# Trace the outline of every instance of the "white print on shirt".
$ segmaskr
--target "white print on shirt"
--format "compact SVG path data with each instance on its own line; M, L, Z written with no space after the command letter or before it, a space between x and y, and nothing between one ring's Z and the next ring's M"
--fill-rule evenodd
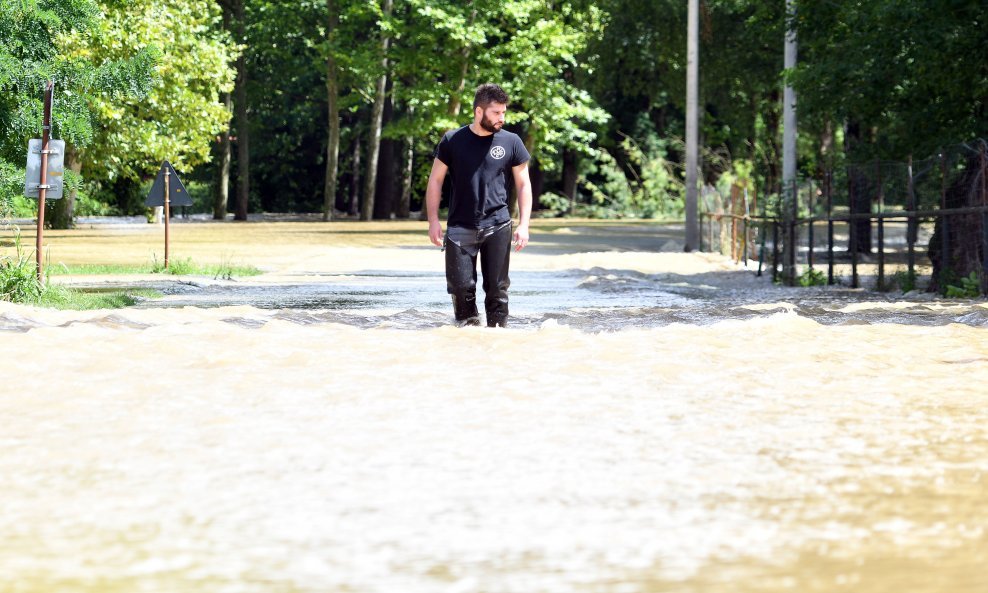
M498 160L502 159L506 153L504 147L500 146L494 146L490 152L490 156L495 159Z

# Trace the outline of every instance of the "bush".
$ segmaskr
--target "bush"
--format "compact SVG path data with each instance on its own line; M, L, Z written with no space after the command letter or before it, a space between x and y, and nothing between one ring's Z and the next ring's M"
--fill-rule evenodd
M972 271L969 276L960 279L960 285L948 285L946 291L947 298L975 298L979 297L981 292L980 285L981 284L977 272Z
M43 285L38 280L36 262L24 254L18 233L15 237L16 253L15 257L0 256L0 300L21 303L35 303L39 301L45 290Z
M798 283L801 287L824 286L827 282L827 277L822 271L810 268L804 271L798 278Z

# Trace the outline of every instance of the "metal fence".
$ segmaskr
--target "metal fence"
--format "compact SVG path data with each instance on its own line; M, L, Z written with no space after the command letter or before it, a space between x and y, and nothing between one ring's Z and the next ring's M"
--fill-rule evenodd
M760 206L754 192L743 185L734 185L728 196L701 194L706 211L701 213L701 250L720 251L739 261L757 260L759 276L766 268L776 281L796 285L799 272L827 265L826 283L833 284L844 278L854 288L862 286L861 267L868 266L868 276L875 276L875 289L889 288L890 265L914 281L925 274L929 285L940 290L948 283L957 279L956 268L975 268L983 295L988 292L988 142L980 141L954 146L926 159L856 163L824 172L819 179L803 181L764 197Z

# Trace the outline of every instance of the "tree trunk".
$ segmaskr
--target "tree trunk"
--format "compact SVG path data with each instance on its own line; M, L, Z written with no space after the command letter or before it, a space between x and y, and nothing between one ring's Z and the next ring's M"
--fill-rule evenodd
M335 205L339 159L340 125L338 99L339 95L337 66L334 53L335 49L334 43L336 30L338 23L338 14L333 0L327 0L328 20L328 37L329 45L327 59L327 79L328 117L328 135L326 165L326 173L324 189L323 221L332 220Z
M357 217L358 213L361 164L361 143L359 134L354 137L351 184L349 200L348 215Z
M74 227L74 211L78 190L65 188L62 200L46 200L45 217L46 227L53 229L69 229ZM64 157L64 164L66 168L73 172L78 180L82 169L82 159L76 150L67 145Z
M562 159L563 159L562 172L562 190L563 194L570 202L570 212L575 211L577 182L578 178L578 153L572 149L568 148L563 150Z
M229 183L231 160L231 129L227 125L227 129L223 130L217 142L216 165L213 192L213 220L225 220L229 198ZM225 93L225 104L228 111L232 111L232 93Z
M398 144L392 139L382 139L380 143L380 153L377 174L378 181L376 185L373 218L378 219L390 219L397 201L396 196L398 189L396 183L397 172L396 155ZM389 78L386 90L385 97L386 97L382 121L382 128L390 123L393 118L392 82Z
M858 166L849 165L847 169L849 209L852 214L867 214L871 212L872 201L877 189L871 181L869 175L865 169L866 165ZM857 253L871 254L872 246L872 225L869 219L859 219L852 222L854 229L854 243ZM860 123L854 120L849 120L846 125L845 134L845 153L849 161L863 156L859 148L862 142ZM849 244L849 251L853 248Z
M414 138L410 136L405 139L405 163L402 188L399 201L396 208L396 217L400 219L406 219L410 218L410 208L411 194L414 171Z
M455 118L460 113L461 107L461 101L469 69L472 46L468 43L461 48L460 55L460 69L458 76L457 83L453 89L448 108L448 113ZM472 27L476 19L477 11L473 6L473 0L470 1L471 11L467 27Z
M945 227L943 217L937 218L927 251L933 267L931 281L927 291L946 294L947 288L952 285L960 287L962 279L974 272L979 275L983 275L985 253L983 253L983 215L978 213L949 216ZM943 184L944 190L941 206L951 209L985 204L988 199L984 175L988 174L988 158L978 153L967 155L964 169L953 179L946 179ZM940 167L941 175L950 170L945 163Z
M778 107L781 103L781 98L778 90L773 90L770 95L770 100L766 110L766 134L768 147L766 183L768 193L774 192L779 189L781 152L778 139L781 125ZM777 211L769 215L778 215Z
M379 158L382 123L388 77L388 58L387 54L391 39L388 34L382 32L380 40L381 48L381 62L382 72L377 81L375 97L371 115L367 162L367 170L364 189L364 200L361 210L361 221L371 220L374 210L374 200L376 188L378 159ZM394 0L383 0L382 17L385 21L390 17Z
M236 64L237 75L235 84L236 106L235 110L237 133L237 176L238 182L235 215L235 220L242 221L247 220L249 204L250 180L249 123L249 113L247 99L247 92L248 76L245 57L242 53ZM234 15L239 42L246 45L246 22L244 0L235 0L233 7Z

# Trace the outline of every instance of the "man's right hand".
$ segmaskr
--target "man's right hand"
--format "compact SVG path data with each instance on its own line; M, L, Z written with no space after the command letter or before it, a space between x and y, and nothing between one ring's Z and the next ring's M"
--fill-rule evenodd
M434 245L442 247L443 242L443 231L441 223L438 220L429 222L429 238Z

